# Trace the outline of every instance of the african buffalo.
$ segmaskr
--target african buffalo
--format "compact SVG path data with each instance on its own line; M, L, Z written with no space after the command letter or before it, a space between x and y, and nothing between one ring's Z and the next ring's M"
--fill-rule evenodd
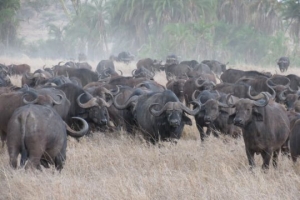
M66 158L67 136L66 128L68 131L68 135L78 138L83 136L88 130L88 126L86 122L80 118L75 118L83 122L84 126L80 131L73 131L62 119L55 110L50 107L38 105L27 105L19 108L14 112L7 125L7 144L11 167L17 168L17 159L19 154L21 154L21 160L20 167L24 166L27 159L28 161L26 168L30 167L34 168L41 169L40 163L47 167L50 164L55 164L56 170L62 170Z
M198 107L193 110L191 110L183 105L172 91L168 90L163 91L165 92L156 92L146 93L139 96L133 96L126 102L125 106L116 105L117 109L119 106L124 108L132 102L135 102L132 112L138 127L142 132L146 140L151 142L154 144L160 140L164 141L170 139L180 139L182 131L185 124L192 125L191 120L184 114L195 115L201 109ZM113 104L116 104L115 100ZM199 105L197 102L194 103Z
M196 65L197 66L199 64L198 61L194 60L190 60L186 61L181 61L180 64L184 64L189 66L190 68L194 69Z
M158 61L154 59L154 60L150 58L146 58L139 60L136 65L138 70L139 69L142 67L143 67L152 72L161 71L163 66L161 63L162 63L162 61Z
M243 136L245 144L246 152L249 163L251 167L255 167L254 156L255 153L260 153L263 159L263 163L262 167L267 170L273 153L273 164L275 167L277 166L278 154L282 146L284 146L288 138L290 130L289 125L289 120L287 116L286 112L282 106L272 100L269 100L268 94L263 93L265 98L260 100L255 101L248 99L240 99L233 104L229 103L230 107L235 107L236 109L235 113L230 116L228 122L240 127L242 128Z
M144 77L149 79L152 80L153 80L153 78L155 75L155 73L143 67L139 67L141 68L135 69L132 71L132 76L135 78L140 78Z
M0 134L2 143L4 146L4 141L6 140L7 126L9 120L15 110L20 107L27 104L32 103L36 104L43 105L55 106L61 104L64 100L62 94L59 92L54 95L55 94L39 94L37 91L27 87L28 88L23 88L15 92L12 92L0 95L0 103L1 101L0 110L1 113L0 118ZM54 98L51 96L55 96Z
M170 79L166 85L166 88L174 92L180 101L181 102L185 101L184 100L184 87L186 80L184 79L172 79L171 81Z
M293 161L296 162L300 154L300 150L299 146L300 142L300 114L294 111L289 111L287 112L290 122L290 127L291 131L289 140L289 144L291 156Z
M207 78L205 75L201 75L200 77L195 78L191 78L186 81L184 85L183 91L186 105L189 107L192 100L192 94L197 90L201 91L206 90L210 90L214 89L215 85L215 83Z
M208 65L210 67L211 71L213 71L215 74L220 75L224 72L226 71L226 64L223 64L218 61L214 60L203 60L201 63Z
M261 73L257 71L246 71L234 69L227 69L220 77L220 79L225 83L236 83L239 79L244 78L253 78L262 77L268 78L272 77L263 73Z
M11 75L22 75L28 72L30 72L30 66L26 64L20 64L18 65L12 64L7 66L8 68L8 73Z
M277 62L277 64L279 68L282 73L288 70L289 64L290 66L290 61L288 57L280 57Z
M96 68L96 72L98 72L100 74L106 69L110 68L114 70L115 70L114 62L111 60L101 60L98 64Z
M77 69L66 67L68 66L58 66L54 67L54 73L58 75L63 75L69 77L77 77L81 82L83 86L84 86L91 82L98 81L98 74L88 69L82 68Z
M110 106L112 103L112 95L109 91L106 93L108 101L105 99L98 97L94 97L89 93L85 91L81 88L71 83L67 83L60 86L56 87L55 88L63 91L66 95L71 104L67 117L66 121L69 125L72 122L70 121L72 117L80 117L84 118L87 122L90 122L101 127L102 126L106 126L108 122L107 114L107 110L106 108Z
M226 104L219 102L220 96L221 98L220 93L216 91L205 90L201 92L200 92L197 98L194 96L196 92L196 90L193 94L192 98L194 102L198 102L201 106L201 108L199 112L195 115L195 119L197 128L200 134L201 141L204 141L204 138L210 134L213 128L214 128L213 123L215 121L219 114L221 106L222 107L229 107ZM207 131L205 135L203 127L207 127ZM213 133L216 136L218 136L215 132L214 130Z

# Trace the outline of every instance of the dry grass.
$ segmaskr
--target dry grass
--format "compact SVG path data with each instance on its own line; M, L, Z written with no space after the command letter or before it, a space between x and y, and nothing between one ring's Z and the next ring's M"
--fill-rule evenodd
M268 172L263 172L260 167L262 163L260 156L256 156L257 167L251 172L249 169L245 153L243 140L224 137L218 138L210 137L205 143L201 143L198 132L194 126L185 128L185 133L182 139L175 145L164 143L155 146L149 145L138 137L130 137L124 133L95 133L93 137L83 138L78 142L70 138L68 139L67 160L64 168L60 174L54 169L45 169L41 172L21 169L13 170L9 165L9 160L6 149L0 149L0 199L82 199L186 199L299 199L300 193L300 164L293 165L291 161L284 157L280 156L278 169L271 168ZM21 60L34 66L43 66L44 60ZM116 65L118 69L122 69L126 74L130 75L130 70L134 68L133 64L129 66ZM162 83L166 82L162 73L158 75L158 81ZM254 66L240 66L244 69L258 69ZM0 63L7 59L6 65L12 60L0 57ZM56 64L58 61L49 61L49 64ZM289 70L289 72L297 72L297 68ZM12 61L17 63L17 59Z

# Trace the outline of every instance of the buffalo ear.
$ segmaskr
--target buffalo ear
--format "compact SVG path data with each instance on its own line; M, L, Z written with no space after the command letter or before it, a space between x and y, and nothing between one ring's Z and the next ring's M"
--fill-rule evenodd
M182 122L183 120L184 124L192 126L192 122L191 119L184 114L182 117Z
M255 107L253 107L253 116L255 117L256 121L263 121L263 115L260 110L261 109L259 109Z
M233 121L236 116L236 113L235 113L231 115L229 115L227 123L229 124L233 124Z

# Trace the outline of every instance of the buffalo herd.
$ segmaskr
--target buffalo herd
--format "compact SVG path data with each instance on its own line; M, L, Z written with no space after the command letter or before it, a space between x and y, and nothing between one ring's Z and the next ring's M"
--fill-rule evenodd
M234 138L243 137L249 165L254 168L254 153L261 154L263 161L263 168L268 170L270 161L276 167L279 153L290 156L295 163L300 152L300 93L300 77L294 74L287 75L271 74L270 72L246 71L235 69L227 69L225 64L215 60L204 60L200 62L193 60L186 60L179 62L179 58L173 54L167 56L165 62L149 58L139 59L130 76L123 76L122 71L116 69L114 62L123 62L128 63L133 60L133 55L127 52L123 52L116 57L112 56L107 60L101 60L93 72L91 65L85 62L61 62L50 68L44 67L32 72L29 65L25 64L17 65L7 65L0 64L0 132L2 147L7 146L11 166L15 168L22 166L41 169L41 165L48 169L50 164L54 165L58 171L62 169L66 159L67 135L77 139L95 132L106 132L123 130L129 134L134 136L138 130L149 144L155 144L160 141L168 141L175 143L180 139L185 125L191 126L193 117L200 136L201 142L207 142L207 137L212 133L216 138L223 134L228 135ZM281 71L286 71L289 65L289 58L281 57L277 63ZM22 87L13 86L9 78L15 75L21 76ZM155 80L158 73L164 73L168 82L164 86ZM20 165L16 160L21 155Z

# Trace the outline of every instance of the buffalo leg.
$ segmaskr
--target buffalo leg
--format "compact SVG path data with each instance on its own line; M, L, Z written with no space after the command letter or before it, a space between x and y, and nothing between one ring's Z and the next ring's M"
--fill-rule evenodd
M12 167L16 169L17 167L17 160L19 152L15 150L9 150L10 164Z
M273 152L273 157L272 161L274 168L277 168L278 158L278 156L280 149L276 150Z
M29 156L27 164L26 163L25 169L31 168L35 168L39 170L42 170L40 163L40 161L43 155L44 149L40 147L41 146L37 144L33 144L30 148L31 149L28 149Z
M272 153L272 152L268 150L265 150L261 152L261 155L263 159L263 163L262 168L265 169L269 169L269 164L271 159Z
M205 135L203 128L198 124L197 123L197 127L200 134L200 137L201 141L204 141Z
M251 150L246 148L246 152L248 160L250 167L251 168L255 167L254 156L254 154L255 152Z

